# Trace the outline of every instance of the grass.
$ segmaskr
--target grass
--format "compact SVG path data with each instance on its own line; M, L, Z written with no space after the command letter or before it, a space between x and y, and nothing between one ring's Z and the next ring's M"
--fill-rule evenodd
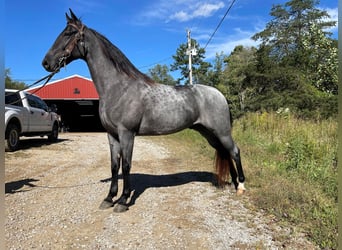
M246 177L246 184L251 202L255 207L275 216L279 222L295 228L305 234L307 238L323 249L337 249L337 215L338 211L337 204L337 120L327 120L315 121L298 119L290 114L262 113L250 113L235 121L233 127L233 136L240 149ZM213 157L213 150L199 134L189 129L175 135L174 139L181 139L185 142L191 144L201 154Z

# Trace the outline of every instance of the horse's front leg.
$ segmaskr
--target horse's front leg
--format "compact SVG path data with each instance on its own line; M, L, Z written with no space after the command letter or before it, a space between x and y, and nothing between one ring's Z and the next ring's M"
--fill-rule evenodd
M108 134L108 139L110 148L111 160L111 172L112 176L110 189L108 194L107 196L101 204L99 209L106 209L114 206L113 198L117 195L118 191L118 173L120 166L120 151L121 151L119 142L115 139L112 135Z
M122 194L117 203L114 207L114 212L123 212L127 210L128 210L128 206L127 201L130 196L131 193L130 176L131 165L133 149L134 139L135 134L133 132L126 130L122 130L124 131L119 131L119 137L121 149L122 157L122 165L123 185L123 189Z

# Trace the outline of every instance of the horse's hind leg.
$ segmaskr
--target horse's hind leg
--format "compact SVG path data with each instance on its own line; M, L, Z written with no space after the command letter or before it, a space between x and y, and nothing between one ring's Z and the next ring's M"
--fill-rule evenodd
M107 196L101 204L99 209L106 209L114 206L113 197L117 196L118 190L118 173L120 166L120 145L118 141L112 136L108 133L108 139L110 148L111 160L111 172L112 176L110 189L108 194Z
M244 192L245 190L244 184L245 178L241 162L240 151L240 150L235 143L230 135L225 137L222 139L221 137L221 142L223 145L227 150L234 161L236 166L238 177L237 175L238 180L237 193L240 194Z
M218 136L206 127L200 124L193 125L191 128L197 131L204 137L205 137L210 145L217 150L217 159L216 166L218 173L218 185L220 185L220 182L225 181L221 178L225 178L227 176L222 176L222 168L229 167L229 172L232 178L232 182L234 183L236 189L243 189L244 175L242 169L240 155L239 150L236 146L230 135L222 136ZM234 166L230 166L231 159L234 159L237 167L238 173L236 171ZM224 162L225 162L229 165L227 167ZM236 177L239 176L239 178Z
M246 190L244 186L245 177L243 172L242 163L241 165L240 149L234 144L235 146L233 152L230 153L235 162L238 174L238 179L239 183L237 189L237 194L241 194Z

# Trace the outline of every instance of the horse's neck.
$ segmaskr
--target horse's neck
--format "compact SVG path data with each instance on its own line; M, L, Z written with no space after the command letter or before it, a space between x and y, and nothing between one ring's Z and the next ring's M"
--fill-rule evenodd
M85 60L87 64L93 81L100 97L105 95L110 91L108 90L114 88L116 93L120 94L120 90L125 88L124 84L127 77L125 74L123 74L116 69L111 61L101 48L100 41L91 37L92 42L89 42L87 55Z

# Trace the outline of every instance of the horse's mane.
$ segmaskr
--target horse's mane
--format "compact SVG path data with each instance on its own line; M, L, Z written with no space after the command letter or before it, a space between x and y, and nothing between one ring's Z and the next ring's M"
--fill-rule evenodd
M108 57L113 64L114 67L120 72L122 72L131 77L134 79L141 79L145 82L151 86L154 82L151 78L139 71L129 60L118 48L109 41L106 37L94 30L89 28L88 30L90 30L101 42L101 48L103 51Z

